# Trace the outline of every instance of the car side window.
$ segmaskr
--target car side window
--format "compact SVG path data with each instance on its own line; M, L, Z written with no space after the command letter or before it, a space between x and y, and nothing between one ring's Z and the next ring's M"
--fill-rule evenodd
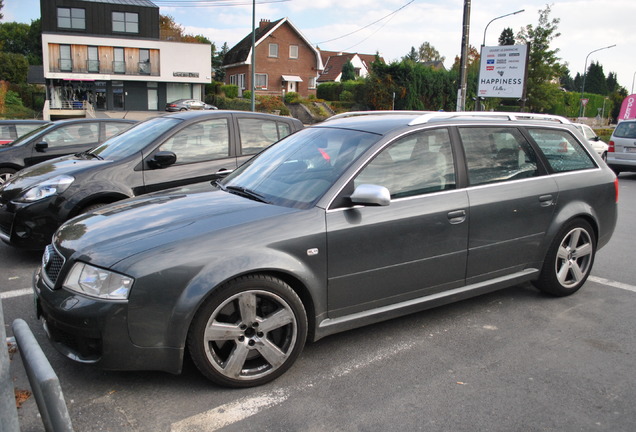
M459 127L459 131L465 152L468 175L470 185L478 185L527 178L540 175L536 154L530 145L517 128L485 127Z
M550 166L554 172L565 172L593 168L596 166L591 157L574 137L569 132L558 130L547 129L529 128L528 132L537 144L545 156Z
M191 124L178 132L162 144L159 149L161 151L172 151L177 157L176 164L182 164L205 161L229 157L229 130L227 118L214 119Z
M44 136L41 140L48 144L49 148L61 147L71 145L91 144L99 142L99 126L97 123L81 124L75 124L63 126L52 131Z
M0 126L0 140L7 140L12 141L16 139L17 137L15 131L12 126L8 125L3 125L5 126Z
M104 140L109 138L130 127L132 125L125 123L106 123L105 126L105 133Z
M239 118L238 120L242 154L245 155L256 154L273 143L279 140L279 133L276 121L250 118Z
M418 132L399 139L381 152L361 171L354 181L355 188L361 184L374 184L384 186L389 190L392 198L400 198L456 188L454 165L449 132L446 128Z

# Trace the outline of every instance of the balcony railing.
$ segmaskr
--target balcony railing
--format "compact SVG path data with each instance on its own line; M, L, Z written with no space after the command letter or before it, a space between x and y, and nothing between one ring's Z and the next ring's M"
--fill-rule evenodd
M72 59L59 59L59 70L63 72L72 72L73 68L73 64Z
M100 64L99 60L87 60L87 65L86 65L88 73L99 73L100 71Z
M138 63L138 70L139 74L144 75L150 75L151 73L151 63L148 61L143 61Z
M125 61L113 61L112 63L113 73L121 74L125 74L126 72L126 65Z

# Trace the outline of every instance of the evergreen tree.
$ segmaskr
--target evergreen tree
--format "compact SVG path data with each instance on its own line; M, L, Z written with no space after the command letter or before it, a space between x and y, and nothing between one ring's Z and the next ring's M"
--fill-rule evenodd
M539 20L536 26L528 25L517 34L517 41L521 44L528 44L530 48L526 86L526 97L522 104L522 108L527 107L530 112L546 112L557 104L561 94L558 82L558 78L562 75L564 66L559 63L558 50L550 47L552 40L560 35L557 30L560 20L556 18L550 20L549 16L551 11L550 4L543 10L539 10Z
M512 28L505 28L499 37L498 41L499 45L503 46L506 45L514 45L515 43L515 39L514 34Z
M607 84L607 80L604 73L601 65L597 62L592 62L589 66L587 72L585 80L585 92L603 95L608 95Z
M606 82L608 92L611 93L616 91L618 87L618 83L616 73L612 72L611 71L608 75Z
M353 80L355 80L356 76L355 75L355 69L353 65L349 59L343 66L342 69L342 73L340 81L343 82Z
M412 46L410 51L406 56L402 57L402 60L405 61L405 60L408 61L417 62L419 58L419 55L415 48Z

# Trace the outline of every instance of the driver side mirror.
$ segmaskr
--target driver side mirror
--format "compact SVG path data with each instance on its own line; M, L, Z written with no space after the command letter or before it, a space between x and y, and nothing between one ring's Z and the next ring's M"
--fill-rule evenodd
M175 153L170 151L160 151L155 154L153 158L148 161L149 165L153 168L164 168L173 164L177 161L177 157Z
M48 147L48 143L43 141L43 142L36 143L34 147L37 152L44 152Z
M385 187L371 184L362 184L355 188L354 193L350 196L351 202L355 205L387 206L389 206L391 199L389 190Z

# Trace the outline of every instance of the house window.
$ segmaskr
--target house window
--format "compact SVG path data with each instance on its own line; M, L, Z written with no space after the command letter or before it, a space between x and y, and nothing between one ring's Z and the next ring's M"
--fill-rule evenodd
M255 74L255 88L264 90L267 89L268 83L268 78L267 74Z
M231 75L230 78L230 84L232 85L236 85L237 83L237 75Z
M298 57L298 46L296 45L290 45L289 50L289 57L292 59L297 59Z
M124 53L124 48L114 48L113 73L125 74L126 70L125 58Z
M269 43L269 57L278 57L278 44Z
M237 84L240 90L241 89L245 89L245 74L238 74L238 80Z
M316 87L316 82L317 78L315 77L310 77L309 80L309 89L315 89Z
M88 46L88 54L87 67L87 71L91 73L99 73L99 67L98 48L95 46Z
M150 75L151 71L150 57L150 53L149 49L139 49L139 74Z
M57 24L59 28L76 29L81 30L85 30L85 9L77 8L57 8Z
M59 70L63 72L71 72L73 68L71 50L71 45L60 45L59 48L60 53L59 60Z
M139 21L137 13L123 12L112 12L112 23L114 32L137 33L139 32Z

